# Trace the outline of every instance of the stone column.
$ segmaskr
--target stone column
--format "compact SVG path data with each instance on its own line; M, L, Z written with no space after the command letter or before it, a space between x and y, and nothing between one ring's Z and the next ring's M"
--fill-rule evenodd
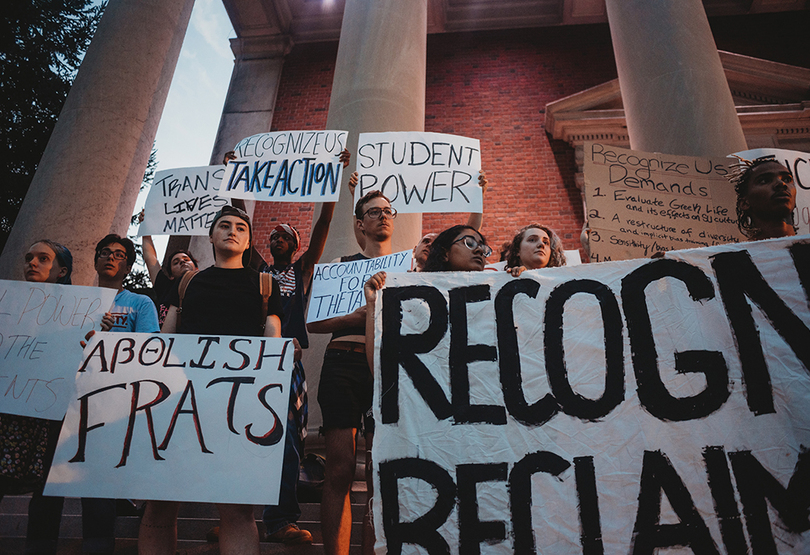
M606 0L606 5L631 147L641 151L697 156L722 155L746 149L746 142L701 0Z
M210 161L211 165L221 164L225 153L233 148L243 138L270 130L280 81L284 57L291 50L292 42L288 36L272 36L237 38L231 40L231 47L236 57L233 71ZM198 260L201 268L212 265L214 261L208 237L192 237L188 247ZM252 217L255 202L234 199L234 204L242 203ZM187 239L182 237L172 237L167 253L180 246L176 239Z
M44 237L62 242L70 248L74 258L73 284L89 285L95 282L93 255L96 242L108 233L126 233L193 6L193 0L112 0L108 5L60 115L0 260L0 279L22 279L22 257L31 242Z
M424 131L427 27L427 0L346 0L326 129L348 130L348 148L352 154L352 162L344 178L344 188L336 208L322 261L328 262L339 256L356 253L359 249L354 236L353 201L345 188L348 176L356 165L358 136L360 132ZM312 334L303 361L307 371L310 396L310 430L316 430L322 418L316 401L321 362L328 336ZM418 242L421 232L421 214L398 215L395 221L394 252L410 249ZM315 221L320 210L319 205L316 209Z

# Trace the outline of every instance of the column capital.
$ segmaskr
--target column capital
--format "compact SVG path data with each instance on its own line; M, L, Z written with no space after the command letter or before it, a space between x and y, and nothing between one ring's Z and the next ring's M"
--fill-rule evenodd
M277 35L269 35L245 37L241 37L230 39L231 47L237 61L284 57L290 52L293 46L293 42L290 35L275 34Z

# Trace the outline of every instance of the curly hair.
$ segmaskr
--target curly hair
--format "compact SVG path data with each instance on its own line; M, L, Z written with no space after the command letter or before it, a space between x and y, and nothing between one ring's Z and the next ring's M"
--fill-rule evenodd
M117 234L109 234L98 242L95 249L94 264L97 262L101 254L101 250L111 244L116 243L125 248L126 252L126 258L127 266L131 266L135 263L136 257L136 252L134 244L128 237L122 237Z
M532 223L519 230L512 240L506 259L508 268L520 267L524 265L520 259L520 247L527 230L534 228L543 230L549 236L551 251L548 263L545 267L547 268L564 266L566 262L563 246L561 241L555 232L546 226L535 223Z
M742 208L741 205L748 193L749 188L751 184L751 179L754 169L766 163L774 163L782 165L777 159L775 155L769 155L760 157L753 160L749 160L733 154L731 156L737 159L737 163L730 166L731 172L725 177L734 185L736 196L736 208L737 224L739 229L747 238L751 239L757 237L760 231L754 224L750 211Z
M434 272L451 271L452 269L446 256L456 238L465 230L471 230L480 237L485 245L487 240L478 230L471 226L465 225L456 225L443 231L436 237L431 245L430 250L422 272Z

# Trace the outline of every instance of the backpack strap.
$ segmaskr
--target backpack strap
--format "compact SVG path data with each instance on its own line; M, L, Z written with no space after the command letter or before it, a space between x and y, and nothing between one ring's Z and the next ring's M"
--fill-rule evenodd
M182 276L178 286L179 304L176 310L177 314L176 325L176 331L180 328L182 313L183 300L189 284L191 280L200 270L195 270L193 271L188 271Z
M268 312L269 298L272 293L272 274L265 272L259 272L260 280L260 293L262 297L262 312L261 327L264 332Z

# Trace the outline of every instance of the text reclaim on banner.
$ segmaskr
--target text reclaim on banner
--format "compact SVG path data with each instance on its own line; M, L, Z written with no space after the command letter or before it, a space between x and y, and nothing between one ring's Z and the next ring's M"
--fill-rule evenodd
M810 465L810 236L669 252L660 260L641 259L525 272L517 279L504 272L413 273L389 275L376 308L375 365L374 514L378 553L411 553L698 554L810 553L808 509Z

